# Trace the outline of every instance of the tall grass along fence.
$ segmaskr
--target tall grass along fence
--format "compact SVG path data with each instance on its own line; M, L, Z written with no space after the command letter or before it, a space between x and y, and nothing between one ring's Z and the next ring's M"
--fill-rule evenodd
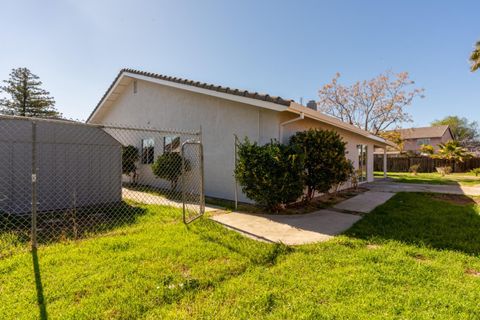
M436 159L428 157L417 157L387 157L387 171L392 172L409 172L409 168L413 165L419 165L418 172L422 172L426 173L435 172L437 167L452 166L450 161L442 159ZM459 173L464 172L468 172L473 169L480 167L480 158L478 157L466 159L464 162L458 162L454 164L452 170ZM374 157L374 171L383 171L383 155Z
M17 249L33 247L45 243L67 239L76 239L136 221L137 217L145 213L143 204L171 207L184 212L184 221L189 222L204 213L203 158L200 132L189 132L111 125L89 125L79 122L0 116L0 259L14 253Z

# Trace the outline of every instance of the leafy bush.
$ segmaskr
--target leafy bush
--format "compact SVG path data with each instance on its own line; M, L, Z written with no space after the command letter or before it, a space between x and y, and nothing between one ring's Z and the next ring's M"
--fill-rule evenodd
M415 165L411 165L409 169L409 172L416 176L418 173L419 168L420 170L420 164L413 164Z
M130 176L131 181L132 183L136 183L136 176L137 178L136 169L137 171L136 163L139 159L140 155L139 154L139 150L135 146L129 145L127 146L122 146L122 173L126 175Z
M480 174L480 168L475 168L470 171L472 174L475 174L475 176L479 176Z
M346 157L346 144L337 132L330 130L309 129L311 130L296 133L290 140L290 145L302 153L304 160L305 181L307 188L306 200L310 201L316 192L327 193L332 187L337 186L345 182L350 178L353 171L353 167L350 161Z
M452 171L452 167L448 166L443 166L445 167L436 167L437 172L441 174L441 176L444 176L450 174Z
M426 144L422 144L420 150L421 153L425 155L433 155L435 151L434 147L431 145Z
M152 165L152 170L154 175L160 178L170 181L172 190L176 189L178 181L182 174L182 157L179 153L175 152L167 152L158 157ZM191 170L190 163L188 159L184 159L184 167L186 173Z
M284 145L274 141L266 145L260 146L255 143L251 143L246 137L245 141L238 146L238 159L235 171L235 177L241 186L243 191L247 197L253 200L258 204L265 206L269 210L277 212L287 204L296 201L303 193L304 188L303 179L303 159L293 147Z

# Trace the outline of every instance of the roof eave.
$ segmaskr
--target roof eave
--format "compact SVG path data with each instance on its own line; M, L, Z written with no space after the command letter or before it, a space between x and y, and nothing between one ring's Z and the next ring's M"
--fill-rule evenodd
M374 135L366 131L344 122L340 120L311 109L296 103L292 102L289 106L288 111L298 114L303 112L307 117L342 129L362 136L369 139L374 141L381 146L396 146L393 143L380 137Z
M162 79L153 76L141 74L139 72L127 71L130 69L122 69L117 76L88 118L87 123L91 121L109 98L123 78L127 77L159 84L188 91L216 97L223 99L260 107L271 110L278 111L286 111L288 108L288 101L281 99L281 103L277 103L270 101L244 96L232 93L219 91L206 88L190 84L183 83ZM224 89L227 91L228 88Z

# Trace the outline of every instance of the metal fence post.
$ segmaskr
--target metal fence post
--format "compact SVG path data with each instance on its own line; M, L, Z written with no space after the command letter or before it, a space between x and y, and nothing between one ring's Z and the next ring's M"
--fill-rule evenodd
M235 172L234 175L234 207L236 211L238 208L238 185L237 181L235 177ZM237 166L237 152L238 154L237 147L237 143L238 139L236 135L234 133L234 173Z
M181 173L181 179L182 199L182 205L183 217L183 221L186 225L187 222L185 213L186 211L186 206L185 187L185 159L184 148L185 142L184 142L181 147Z
M31 209L32 213L31 228L31 233L32 249L36 249L38 245L37 238L37 175L36 152L36 122L32 120L32 156L31 158L32 162L32 166L31 185L32 189L31 196L31 205L32 205Z
M200 151L199 149L200 155L200 172L201 186L200 184L201 189L200 193L201 195L200 203L201 201L200 207L200 211L202 215L205 211L205 192L204 171L204 154L203 141L203 137L202 126L200 126L200 133L199 131L200 139L199 138L200 143L199 145Z

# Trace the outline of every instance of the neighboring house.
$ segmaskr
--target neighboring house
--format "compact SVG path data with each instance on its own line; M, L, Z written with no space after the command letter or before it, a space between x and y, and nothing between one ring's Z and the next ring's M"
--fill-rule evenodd
M444 143L448 141L453 139L453 135L448 125L440 125L442 126L423 127L415 128L399 129L394 131L399 132L402 139L404 141L403 146L403 152L408 152L409 151L419 153L422 145L430 145L434 147L435 151L438 151L440 143Z
M50 120L35 118L0 116L0 213L21 214L31 212L32 192L32 166L35 162L36 173L38 212L53 211L67 208L87 206L119 202L121 201L121 144L101 129L81 123L61 120ZM33 157L33 133L35 129L35 157Z
M234 134L242 140L246 137L261 144L269 143L273 138L286 143L295 132L311 128L332 129L338 132L347 143L348 157L362 173L362 181L373 181L373 147L386 147L387 141L356 127L291 101L278 97L171 77L129 69L122 69L88 119L87 123L98 124L115 124L148 128L172 128L178 130L195 131L202 127L202 137L204 148L204 159L205 193L209 196L233 200L235 195L234 165L235 161L234 148ZM179 141L164 139L149 140L149 148L156 158L166 149L178 149ZM149 164L140 165L139 172L152 175ZM240 200L247 200L242 194ZM141 147L141 140L136 144ZM143 140L151 137L145 136Z

